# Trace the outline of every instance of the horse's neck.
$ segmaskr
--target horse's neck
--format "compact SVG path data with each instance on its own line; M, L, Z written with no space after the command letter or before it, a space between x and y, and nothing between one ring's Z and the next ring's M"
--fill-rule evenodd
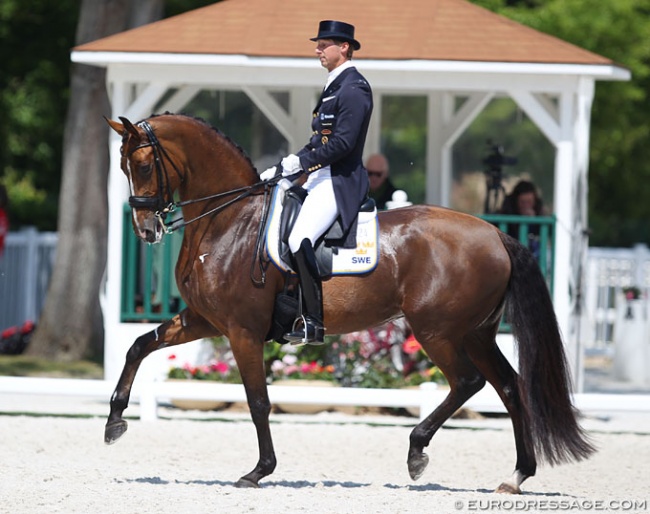
M256 226L256 219L259 219L262 208L261 197L255 196L249 196L230 203L241 193L236 193L215 200L197 203L194 209L192 204L183 208L183 216L186 224L185 234L193 237L197 234L201 234L201 239L223 239L228 234L234 234L253 230ZM210 193L202 193L207 197Z
M239 207L243 200L235 201L232 206L222 207L242 194L244 188L253 184L256 175L249 161L234 148L227 146L225 150L209 154L207 159L204 154L200 158L198 154L189 154L188 167L185 183L180 189L181 201L187 202L187 206L183 209L184 218L191 219L200 216L214 209L217 216L207 215L206 218L223 218L221 212L229 212L235 207ZM227 143L221 141L222 146Z

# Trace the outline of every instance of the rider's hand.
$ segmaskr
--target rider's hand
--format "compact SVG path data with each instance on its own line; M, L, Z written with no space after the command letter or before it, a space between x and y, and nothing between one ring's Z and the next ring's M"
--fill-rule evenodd
M291 176L303 170L298 156L294 154L290 154L281 161L282 169L283 167L282 176L285 177Z
M260 178L263 182L269 180L275 176L277 171L277 167L273 165L273 167L267 169L263 172L260 174Z

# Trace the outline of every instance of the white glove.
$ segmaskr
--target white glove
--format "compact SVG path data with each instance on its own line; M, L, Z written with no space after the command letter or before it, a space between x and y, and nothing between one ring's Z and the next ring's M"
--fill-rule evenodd
M272 167L267 169L263 172L260 174L260 178L262 181L266 181L271 179L272 178L276 175L277 168L278 167L274 166Z
M295 174L303 170L298 156L294 154L291 154L286 157L282 159L281 164L283 169L282 174L283 177L287 177Z
M292 182L285 178L283 178L277 184L281 191L280 193L281 195L281 204L283 205L286 197L285 195L286 191L292 187L293 186Z

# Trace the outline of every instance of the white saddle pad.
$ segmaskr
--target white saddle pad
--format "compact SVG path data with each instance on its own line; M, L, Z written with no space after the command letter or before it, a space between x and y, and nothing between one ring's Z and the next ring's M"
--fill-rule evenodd
M357 247L353 249L335 248L332 260L332 275L340 275L361 274L370 272L377 266L379 255L379 244L377 211L376 207L372 212L360 212L357 227ZM275 187L273 195L266 234L266 250L271 261L283 271L291 271L291 266L282 260L280 254L280 243L279 238L282 203L284 192L281 187Z

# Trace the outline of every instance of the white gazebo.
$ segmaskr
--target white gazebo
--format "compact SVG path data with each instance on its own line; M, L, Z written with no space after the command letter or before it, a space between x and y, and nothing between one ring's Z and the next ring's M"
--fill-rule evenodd
M105 67L113 116L141 119L156 111L178 112L202 89L243 91L279 130L292 150L300 147L306 139L315 98L323 86L325 75L313 53L314 45L307 40L316 34L319 19L340 19L354 24L362 47L353 60L372 85L375 97L375 109L366 147L368 153L379 151L380 108L382 95L411 94L427 95L427 169L426 202L448 206L451 188L453 144L494 96L510 96L556 148L554 176L554 212L557 222L553 300L578 385L581 365L574 294L586 244L587 180L590 116L596 80L630 80L630 71L608 59L519 24L463 0L405 0L398 5L388 0L353 0L333 6L313 0L226 0L212 5L76 47L72 52L73 62ZM135 337L147 329L143 325L120 323L123 205L128 195L127 184L119 168L119 139L113 134L110 141L111 163L109 186L109 254L104 309L107 347L105 364L107 379L116 377L122 365L124 353ZM289 94L289 109L284 109L273 97L274 90Z

